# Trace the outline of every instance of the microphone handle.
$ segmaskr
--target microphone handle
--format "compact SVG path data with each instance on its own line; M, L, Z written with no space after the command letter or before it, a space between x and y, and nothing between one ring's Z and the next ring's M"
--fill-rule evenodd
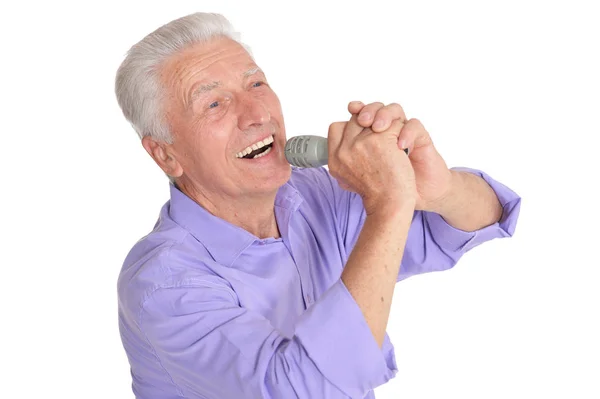
M315 167L320 167L328 164L328 143L327 138L321 136L309 135L302 135L290 138L286 143L284 152L287 160L293 166L306 168ZM408 148L404 149L404 151L408 156L409 153Z

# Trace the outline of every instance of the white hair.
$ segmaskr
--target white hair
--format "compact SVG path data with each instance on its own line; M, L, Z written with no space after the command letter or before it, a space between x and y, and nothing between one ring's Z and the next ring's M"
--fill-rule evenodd
M131 47L117 71L115 82L115 91L118 103L125 117L131 124L140 137L149 136L156 140L171 144L173 143L173 137L166 119L164 106L165 92L160 80L160 67L171 56L196 43L207 42L214 38L221 37L227 37L241 44L252 57L250 47L241 42L240 33L236 32L230 22L223 15L212 13L194 13L172 21L162 26Z

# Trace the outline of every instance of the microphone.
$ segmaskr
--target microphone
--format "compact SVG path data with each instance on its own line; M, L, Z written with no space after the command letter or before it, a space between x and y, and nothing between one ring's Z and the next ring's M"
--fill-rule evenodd
M323 166L328 164L328 142L326 137L311 135L302 135L290 138L286 143L284 152L287 160L293 166L306 168ZM408 156L408 147L404 151Z
M312 167L318 167L327 165L328 161L328 147L327 138L313 135L303 135L290 138L285 145L285 156L288 162L289 163L294 166L307 168Z

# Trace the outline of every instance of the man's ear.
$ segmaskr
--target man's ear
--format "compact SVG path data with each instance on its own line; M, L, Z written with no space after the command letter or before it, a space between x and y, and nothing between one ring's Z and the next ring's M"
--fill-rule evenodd
M142 139L142 144L144 148L162 170L168 175L175 178L180 177L183 173L182 165L178 161L170 145L163 142L159 142L148 136L144 136Z

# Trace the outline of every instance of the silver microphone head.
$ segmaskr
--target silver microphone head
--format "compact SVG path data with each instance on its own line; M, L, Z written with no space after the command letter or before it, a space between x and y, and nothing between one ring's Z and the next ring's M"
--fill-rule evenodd
M304 135L300 136L295 136L288 140L285 146L285 157L290 164L297 167L318 167L327 165L328 161L328 157L327 138L319 136L309 135Z

